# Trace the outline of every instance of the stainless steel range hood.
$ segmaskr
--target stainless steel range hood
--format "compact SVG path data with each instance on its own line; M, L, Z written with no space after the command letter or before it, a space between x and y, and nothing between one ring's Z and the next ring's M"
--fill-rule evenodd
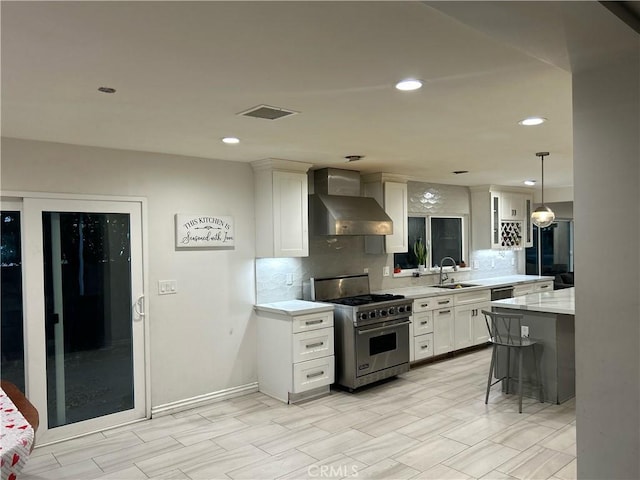
M358 172L329 168L314 171L314 194L309 197L310 203L309 207L311 232L316 235L388 235L393 233L393 222L376 200L370 197L360 197L360 176Z

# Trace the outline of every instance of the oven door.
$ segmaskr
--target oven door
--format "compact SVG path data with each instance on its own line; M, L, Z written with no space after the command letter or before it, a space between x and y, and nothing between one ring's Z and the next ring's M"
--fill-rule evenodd
M356 327L356 363L357 367L356 377L362 376L405 363L409 363L409 326L410 322L408 318L404 318L391 321Z

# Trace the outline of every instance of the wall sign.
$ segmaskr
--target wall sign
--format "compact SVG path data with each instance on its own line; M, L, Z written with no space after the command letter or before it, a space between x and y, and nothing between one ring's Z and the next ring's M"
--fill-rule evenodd
M215 247L234 247L234 230L233 218L232 216L175 214L176 227L176 247L204 248Z

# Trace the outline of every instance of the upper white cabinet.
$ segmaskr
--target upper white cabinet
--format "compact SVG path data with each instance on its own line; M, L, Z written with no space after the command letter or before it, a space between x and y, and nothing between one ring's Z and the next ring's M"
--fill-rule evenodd
M524 195L520 193L508 192L500 192L500 202L501 220L517 220L524 221Z
M382 236L365 236L365 253L403 253L408 252L408 216L407 183L398 177L385 174L375 174L363 177L363 188L364 196L374 197L393 221L393 234Z
M307 172L312 165L305 163L273 159L268 159L251 163L254 170L256 218L256 257L301 257L308 256L309 252L308 217L308 183Z
M529 192L505 191L493 186L481 186L479 187L471 187L471 203L472 207L471 220L472 243L474 249L507 249L529 247L533 245L532 224L530 218L532 207L532 196Z

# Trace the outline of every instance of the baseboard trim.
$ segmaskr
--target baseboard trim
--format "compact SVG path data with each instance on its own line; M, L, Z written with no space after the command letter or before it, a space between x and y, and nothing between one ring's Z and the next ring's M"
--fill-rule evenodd
M258 382L252 383L218 391L165 404L152 407L151 412L151 417L158 417L175 413L204 405L256 392L258 391Z

